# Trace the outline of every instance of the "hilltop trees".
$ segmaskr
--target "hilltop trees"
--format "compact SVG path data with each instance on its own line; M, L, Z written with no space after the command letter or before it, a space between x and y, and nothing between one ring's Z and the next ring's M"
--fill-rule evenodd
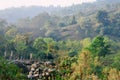
M120 36L119 32L120 30L120 26L119 28L120 22L120 18L119 20L120 14L120 13L115 13L115 14L111 16L111 13L106 11L99 11L96 16L96 18L99 24L100 24L97 28L97 32L102 35L109 35L110 36L111 35L115 37L116 37Z

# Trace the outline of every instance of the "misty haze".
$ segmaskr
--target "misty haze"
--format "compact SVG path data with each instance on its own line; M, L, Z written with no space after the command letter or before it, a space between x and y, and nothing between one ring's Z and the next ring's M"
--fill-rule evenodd
M0 80L120 80L120 0L25 0L0 0Z

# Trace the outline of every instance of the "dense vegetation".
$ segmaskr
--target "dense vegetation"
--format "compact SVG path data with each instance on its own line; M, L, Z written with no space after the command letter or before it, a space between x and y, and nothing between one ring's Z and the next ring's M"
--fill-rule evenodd
M18 67L14 65L9 63L8 59L30 59L30 55L32 54L32 59L35 60L47 61L50 60L54 62L55 62L58 67L58 71L55 76L55 80L119 80L120 78L120 61L119 63L120 57L120 5L119 1L115 0L112 4L108 1L112 1L111 0L105 1L107 3L102 3L102 0L98 0L98 3L97 2L93 3L88 3L80 5L73 5L73 6L61 9L61 13L67 10L68 10L67 12L62 14L58 14L59 12L55 11L55 15L47 11L33 17L29 17L22 19L20 19L14 23L13 24L7 23L8 22L0 18L0 56L5 58L6 59L0 58L0 79L5 80L25 80L25 76L21 73L21 71ZM84 8L82 8L86 6L90 6L91 7ZM69 12L69 9L74 10L71 12L72 11ZM102 6L99 4L105 4ZM86 9L83 12L82 9ZM80 10L76 9L79 7Z

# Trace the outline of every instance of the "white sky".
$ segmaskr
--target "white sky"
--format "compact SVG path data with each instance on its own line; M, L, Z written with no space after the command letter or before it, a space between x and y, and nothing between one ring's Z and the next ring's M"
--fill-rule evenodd
M0 9L3 9L13 7L27 6L34 6L32 5L36 6L34 5L39 6L47 6L51 5L58 6L58 5L63 6L69 6L73 4L73 3L76 4L81 4L83 2L92 2L97 0L0 0Z

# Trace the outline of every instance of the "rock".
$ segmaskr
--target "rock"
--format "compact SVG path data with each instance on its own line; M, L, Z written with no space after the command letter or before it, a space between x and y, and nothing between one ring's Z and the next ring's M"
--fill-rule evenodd
M56 70L54 69L48 69L48 73L49 71L50 73Z
M31 65L31 68L37 68L37 63L36 65L35 63Z
M29 75L33 75L33 72L31 71L30 70Z
M49 72L44 73L47 75L45 76L49 76Z
M51 73L56 70L55 68L55 64L49 61L45 61L47 62L36 62L30 65L32 66L29 68L31 68L29 73L28 78L37 79L38 80L38 79L42 80L45 79L46 80L49 76L50 78Z
M28 75L27 77L31 79L33 78L33 75Z
M42 73L42 76L45 76L45 73Z
M31 68L31 71L35 71L35 68Z
M46 68L42 71L45 72L49 71L48 70L48 68Z
M40 69L38 68L35 70L39 72Z
M39 77L39 74L34 74L33 76L35 77Z

